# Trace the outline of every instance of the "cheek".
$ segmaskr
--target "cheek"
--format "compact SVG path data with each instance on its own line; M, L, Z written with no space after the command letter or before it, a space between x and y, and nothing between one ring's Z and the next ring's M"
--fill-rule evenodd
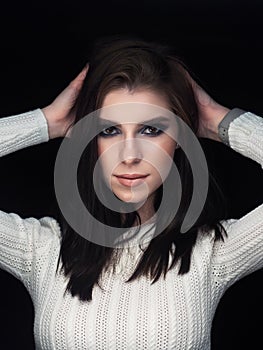
M173 164L173 160L174 152L176 147L176 143L169 139L165 141L167 142L163 142L158 145L158 150L155 152L154 157L154 165L153 163L154 175L155 181L163 183L167 177L170 172L171 168Z
M113 149L111 149L107 143L102 141L103 142L98 142L98 155L99 159L98 159L101 172L102 179L105 181L108 186L110 186L111 176L116 168L118 164L117 156Z
M155 153L155 157L158 162L159 163L165 165L170 164L173 160L174 154L176 147L176 142L170 139L167 139L167 140L159 144L158 143L159 152L158 149Z
M103 142L102 143L98 137L97 143L98 153L99 158L103 152L104 152L106 147L105 146Z
M172 158L173 158L175 150L177 145L175 141L170 138L168 138L166 142L161 146L164 151Z
M102 179L109 185L110 180L113 166L111 161L110 158L106 157L104 157L103 154L100 158L100 163L99 161L100 166Z

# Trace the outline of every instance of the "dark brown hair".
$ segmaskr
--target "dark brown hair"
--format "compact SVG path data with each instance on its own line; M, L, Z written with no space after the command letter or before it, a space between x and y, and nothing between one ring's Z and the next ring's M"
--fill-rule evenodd
M193 132L197 134L198 126L197 108L192 87L186 74L187 67L174 53L172 47L151 41L147 41L134 37L121 37L115 36L103 38L95 43L89 58L90 68L76 103L76 122L88 114L101 107L106 94L116 89L126 88L132 91L138 89L148 89L164 95L168 100L172 111L186 122ZM154 237L145 251L134 272L127 283L143 275L150 275L153 283L179 262L179 275L189 272L192 250L196 241L199 228L205 233L214 228L216 239L223 239L223 227L219 222L225 215L223 196L216 182L210 174L208 195L202 212L195 224L190 228L186 234L181 234L180 229L191 200L193 187L193 181L191 167L182 149L176 149L174 157L174 161L181 177L182 191L180 206L170 225L158 236ZM67 288L73 296L77 295L82 300L91 301L93 287L98 281L103 271L116 263L114 256L114 248L100 246L83 238L73 230L61 214L59 218L62 229L62 239L59 260L63 261L61 269L69 279ZM94 166L98 160L97 141L95 137L86 148L81 158L78 171L78 180L79 190L83 201L91 214L102 222L113 227L129 227L136 219L140 224L140 219L136 211L126 214L126 219L123 223L119 214L104 206L97 197L92 184ZM155 211L159 207L162 196L162 185L155 196ZM173 254L172 265L168 267L169 255L174 244L176 248Z

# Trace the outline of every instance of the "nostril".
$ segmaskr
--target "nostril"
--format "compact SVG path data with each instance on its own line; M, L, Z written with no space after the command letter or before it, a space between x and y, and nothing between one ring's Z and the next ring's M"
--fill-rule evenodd
M135 164L140 162L141 160L141 159L136 157L133 157L129 158L125 159L124 158L123 163L128 164Z

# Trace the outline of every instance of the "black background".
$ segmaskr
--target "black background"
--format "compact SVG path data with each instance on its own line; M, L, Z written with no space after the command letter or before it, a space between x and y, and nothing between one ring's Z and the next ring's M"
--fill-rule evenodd
M168 42L175 46L179 54L197 75L208 92L220 103L230 108L238 107L263 116L262 84L263 72L262 8L261 1L207 1L167 0L129 1L50 1L34 2L18 0L0 4L1 90L0 117L24 112L47 105L83 67L88 59L88 49L90 41L104 34L129 33ZM57 139L43 144L27 148L2 158L0 164L0 209L9 212L16 212L23 217L52 215L53 189L53 167L57 150L61 140ZM256 349L262 347L261 331L263 306L262 297L262 271L258 271L238 282L227 291L220 303L214 319L212 335L212 349ZM217 142L205 140L205 148L209 162L215 171L229 201L232 217L238 218L261 203L263 197L262 172L258 164ZM1 312L0 349L33 349L33 308L31 300L22 284L2 270L0 276L1 285L0 304Z

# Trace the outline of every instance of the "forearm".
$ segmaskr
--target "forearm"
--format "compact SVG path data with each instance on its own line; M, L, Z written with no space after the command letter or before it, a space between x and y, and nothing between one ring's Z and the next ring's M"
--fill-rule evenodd
M231 122L228 130L229 142L230 147L239 153L255 161L260 164L263 169L263 118L254 114L250 112L245 112Z
M263 119L249 112L246 112L238 108L235 108L231 110L224 109L221 105L221 111L214 112L214 118L211 119L210 128L209 130L207 126L207 132L212 139L223 142L225 144L241 154L254 160L263 166Z
M16 151L20 149L24 148L44 142L48 141L49 139L47 122L41 110L37 109L29 112L13 116L2 118L0 118L0 157L5 155Z

